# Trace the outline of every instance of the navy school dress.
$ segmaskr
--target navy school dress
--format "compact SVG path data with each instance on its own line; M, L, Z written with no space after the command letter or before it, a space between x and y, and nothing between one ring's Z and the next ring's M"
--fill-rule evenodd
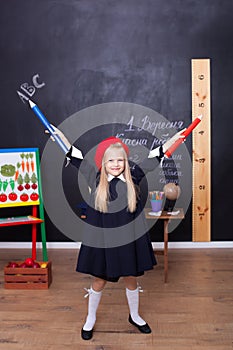
M134 213L129 212L127 206L127 192L126 183L118 178L113 178L109 183L109 201L107 213L102 213L94 209L95 191L98 185L100 172L96 174L95 168L88 161L73 157L69 151L68 157L72 165L78 168L84 176L91 191L90 196L90 201L87 205L85 224L85 230L83 233L83 238L78 257L77 266L76 271L94 276L112 282L117 282L121 276L139 276L143 275L145 271L153 269L156 262L143 210L144 207L141 199L139 190L141 181L147 172L155 169L159 164L160 158L147 159L142 162L141 166L135 165L131 168L131 173L138 195L137 205Z

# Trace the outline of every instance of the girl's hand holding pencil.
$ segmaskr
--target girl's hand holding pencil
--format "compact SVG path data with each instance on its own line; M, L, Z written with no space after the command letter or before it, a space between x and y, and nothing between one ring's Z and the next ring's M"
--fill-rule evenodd
M168 149L178 140L181 139L185 140L185 136L181 134L187 129L185 128L178 132L163 144L162 147L163 153L165 154ZM149 152L148 158L152 158L157 157L160 155L160 146L154 149Z
M178 132L163 144L163 152L166 153L166 152L177 140L181 139L185 140L185 136L181 134L183 134L183 132L187 129L185 128L183 129Z
M52 124L50 125L52 126L54 130L54 134L58 135L63 142L66 146L68 150L70 149L71 145L71 144L62 132L56 127ZM52 141L56 141L55 140L51 134L50 138ZM45 133L49 134L50 132L47 130L45 130Z
M51 124L54 130L54 134L59 136L60 138L67 148L72 154L72 156L79 159L83 159L83 155L81 151L77 148L71 145L71 144L64 134L58 128ZM55 140L51 134L50 138L52 141L56 141ZM49 134L49 132L48 130L44 130L46 131L44 132ZM68 163L67 164L68 166Z

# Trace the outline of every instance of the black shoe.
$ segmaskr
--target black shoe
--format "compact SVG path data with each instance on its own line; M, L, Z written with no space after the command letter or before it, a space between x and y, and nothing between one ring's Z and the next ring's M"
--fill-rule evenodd
M83 330L82 328L81 333L81 335L83 340L90 340L92 338L93 334L93 329L88 331L87 330Z
M151 333L151 329L147 323L144 325L139 325L132 320L131 315L129 315L129 319L128 320L132 325L136 326L141 333L143 333L147 334Z

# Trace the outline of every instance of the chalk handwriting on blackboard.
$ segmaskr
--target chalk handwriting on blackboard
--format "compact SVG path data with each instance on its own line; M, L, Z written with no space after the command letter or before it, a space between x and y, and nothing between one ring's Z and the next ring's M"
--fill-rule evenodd
M118 132L116 136L117 137L121 138L124 143L129 146L143 146L147 147L151 150L161 145L166 142L168 138L170 138L168 131L172 129L175 131L183 128L184 122L181 120L171 121L165 120L167 121L155 121L151 119L148 115L142 117L138 124L137 128L134 124L135 118L132 114L129 120L126 127L123 132ZM144 131L149 132L153 139L149 141L148 138L140 137L140 132ZM160 135L160 138L158 138L154 135L159 131L165 132ZM130 137L127 136L130 134Z
M151 120L150 116L147 115L142 118L140 122L141 126L136 128L134 125L134 121L135 117L132 115L129 121L126 125L129 127L125 129L125 132L138 130L136 131L146 131L150 132L153 136L155 135L157 130L179 129L182 129L183 125L183 121L180 120L176 121L157 121Z
M20 89L23 91L17 91L18 96L19 96L23 103L28 102L28 101L35 93L37 88L38 89L39 89L45 86L45 82L39 82L39 78L40 79L38 72L37 74L33 75L32 79L32 83L28 84L30 83L25 82L20 85Z
M163 119L154 120L154 116L146 115L138 117L131 115L123 130L118 130L116 137L121 138L124 143L133 149L130 158L131 162L138 164L145 158L146 154L142 149L143 148L151 150L165 143L171 136L171 135L184 128L184 122L181 120L170 121ZM158 170L157 180L160 184L164 184L168 181L178 183L180 178L183 177L183 172L184 170L182 153L173 154L172 159L168 159L162 162Z

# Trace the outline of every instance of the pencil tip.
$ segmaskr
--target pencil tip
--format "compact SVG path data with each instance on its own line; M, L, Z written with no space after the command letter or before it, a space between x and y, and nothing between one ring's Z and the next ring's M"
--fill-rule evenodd
M32 101L29 99L28 101L31 108L33 108L36 104Z

